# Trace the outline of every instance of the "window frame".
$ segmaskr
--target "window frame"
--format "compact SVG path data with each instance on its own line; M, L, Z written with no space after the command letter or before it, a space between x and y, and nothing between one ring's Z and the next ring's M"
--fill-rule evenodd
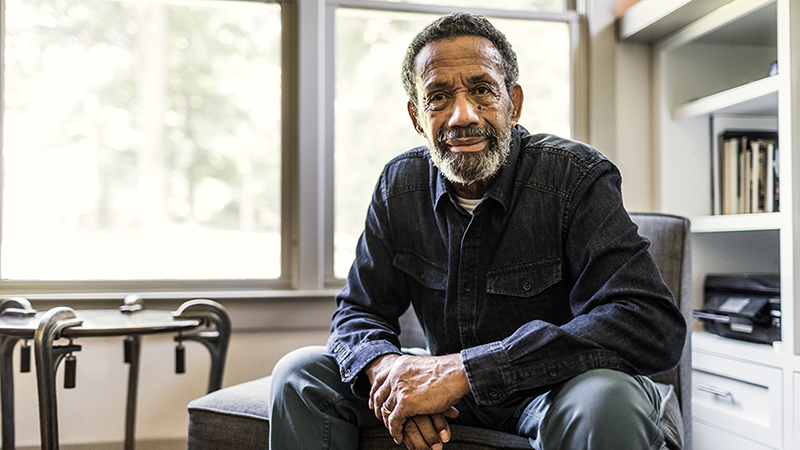
M337 8L347 8L410 13L445 14L461 11L467 11L490 18L545 21L567 23L570 30L570 70L571 80L570 103L571 127L574 139L585 141L588 137L588 118L586 114L588 102L585 47L582 41L584 34L581 30L583 26L580 13L581 9L575 0L565 0L565 12L542 12L484 8L462 8L451 6L420 4L373 0L325 0L326 6L325 41L329 47L325 60L320 62L319 66L327 68L325 89L327 93L324 104L320 106L327 112L325 116L325 134L327 151L322 152L326 189L323 190L325 196L324 247L323 255L324 287L341 287L345 280L334 277L334 206L333 202L334 180L334 141L335 49L335 17ZM402 110L397 114L406 114Z
M281 277L274 279L44 281L0 280L0 296L23 295L31 299L48 300L91 299L120 299L133 292L145 298L180 299L201 297L232 298L314 297L329 295L344 284L344 280L333 276L334 178L335 13L338 8L369 9L387 11L445 14L457 11L469 11L492 18L539 20L569 23L571 40L571 110L573 137L582 141L588 137L587 105L588 101L584 9L584 0L565 0L566 11L557 13L478 8L467 8L371 0L249 0L264 3L277 3L281 5L282 45L281 234ZM3 141L3 126L5 77L0 71L0 145ZM0 36L5 36L5 2L0 0ZM0 70L4 68L4 39L0 39ZM3 162L0 156L0 190L3 185ZM3 217L2 198L0 194L0 221Z

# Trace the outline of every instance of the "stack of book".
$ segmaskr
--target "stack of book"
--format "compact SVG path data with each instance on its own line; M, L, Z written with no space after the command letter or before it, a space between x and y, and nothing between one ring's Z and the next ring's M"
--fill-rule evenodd
M719 134L718 155L714 155L713 166L714 188L714 214L738 214L772 212L779 212L779 179L778 136L776 132L754 131L726 131Z

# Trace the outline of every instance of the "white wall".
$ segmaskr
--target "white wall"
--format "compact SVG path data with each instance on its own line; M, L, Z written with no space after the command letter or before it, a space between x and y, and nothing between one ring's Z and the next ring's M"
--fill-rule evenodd
M617 42L615 23L616 0L588 0L587 6L589 45L589 142L615 162L622 173L622 189L626 208L630 211L653 211L655 207L656 172L652 155L652 143L650 118L650 47L643 45Z

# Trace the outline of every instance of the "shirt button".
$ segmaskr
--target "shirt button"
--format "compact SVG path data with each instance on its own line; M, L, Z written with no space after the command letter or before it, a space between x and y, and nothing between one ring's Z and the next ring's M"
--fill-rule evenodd
M334 349L333 352L335 354L339 352L341 348L338 344Z
M350 373L351 373L350 369L347 369L344 374L345 377L349 377Z
M526 291L530 291L532 288L532 286L530 282L525 282L523 285L523 289Z
M463 289L465 292L469 292L473 289L472 288L471 284L467 283L465 284L464 285Z
M550 368L548 373L550 377L555 377L558 375L558 371L557 368Z
M490 397L495 398L496 398L499 396L499 392L497 388L491 388L489 392Z

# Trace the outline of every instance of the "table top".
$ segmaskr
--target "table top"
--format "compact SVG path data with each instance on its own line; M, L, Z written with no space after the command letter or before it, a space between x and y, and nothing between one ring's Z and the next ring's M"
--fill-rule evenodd
M197 327L203 322L199 319L176 319L172 311L154 310L141 310L133 312L124 313L117 309L107 310L74 310L76 318L83 321L81 325L66 328L61 331L61 337L68 338L110 336L120 336L163 333L190 330ZM27 317L20 315L7 314L0 316L0 335L15 336L23 338L33 338L40 321L46 310Z

